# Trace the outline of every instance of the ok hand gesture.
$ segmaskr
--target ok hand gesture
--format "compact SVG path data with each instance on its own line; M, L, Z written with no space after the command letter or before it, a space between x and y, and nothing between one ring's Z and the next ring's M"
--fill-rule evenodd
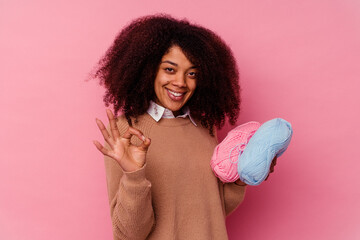
M109 144L110 149L103 147L98 141L94 140L93 142L99 151L105 155L117 161L122 168L126 172L130 172L135 171L141 168L145 164L146 160L146 153L151 142L150 139L145 137L141 131L135 128L129 126L126 132L121 136L120 135L114 116L111 110L108 109L106 110L110 125L111 135L107 130L101 120L97 119L96 118L96 122L105 140ZM131 144L130 140L133 134L143 141L140 146L136 146Z

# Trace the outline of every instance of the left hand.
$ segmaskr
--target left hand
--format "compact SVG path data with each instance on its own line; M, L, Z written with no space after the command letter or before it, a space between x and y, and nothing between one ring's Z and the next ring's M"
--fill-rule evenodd
M268 175L265 180L265 181L269 178L270 174L270 173L274 172L274 168L276 164L277 160L277 156L276 155L272 161L270 168L270 171ZM235 182L235 183L240 186L246 186L247 184L243 182L239 179Z
M274 168L276 164L277 160L277 156L276 155L272 161L270 168L270 171L268 175L265 180L265 181L269 178L270 174L270 173L274 172Z

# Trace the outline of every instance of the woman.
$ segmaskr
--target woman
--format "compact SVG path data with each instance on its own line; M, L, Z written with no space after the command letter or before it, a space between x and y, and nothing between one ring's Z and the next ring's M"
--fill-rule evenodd
M224 125L226 116L231 124L235 123L238 117L240 100L239 96L238 73L234 58L228 46L212 31L184 20L178 20L166 15L153 15L136 19L123 29L100 62L95 75L107 89L104 99L105 105L114 104L115 115L108 109L107 114L110 123L107 130L101 120L95 119L105 139L105 147L95 140L94 143L98 150L104 154L110 207L113 226L114 239L227 239L225 218L243 201L246 185L240 181L224 184L217 179L210 168L210 160L217 141L215 127L220 128ZM124 115L115 117L120 109Z

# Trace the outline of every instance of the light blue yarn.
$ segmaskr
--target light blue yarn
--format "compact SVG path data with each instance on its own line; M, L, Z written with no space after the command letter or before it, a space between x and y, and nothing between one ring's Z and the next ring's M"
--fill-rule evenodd
M251 138L243 152L238 158L238 172L241 181L249 185L258 185L265 180L270 170L270 166L272 161L275 156L280 157L285 151L290 143L293 131L290 123L283 119L279 118L276 118L263 123Z

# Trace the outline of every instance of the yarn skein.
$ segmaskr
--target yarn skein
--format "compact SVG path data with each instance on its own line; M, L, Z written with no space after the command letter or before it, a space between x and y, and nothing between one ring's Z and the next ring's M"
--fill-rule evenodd
M250 139L256 131L261 125L259 122L251 121L236 127L230 131L228 133L224 140L215 147L210 163L212 169L214 173L221 181L225 183L230 182L235 182L239 177L237 168L238 164L238 157L242 154L248 143Z
M249 185L258 185L264 181L269 173L271 163L275 156L280 157L288 147L290 143L293 132L291 124L285 120L280 118L276 118L263 123L249 141L246 147L241 155L238 155L238 172L240 180Z

